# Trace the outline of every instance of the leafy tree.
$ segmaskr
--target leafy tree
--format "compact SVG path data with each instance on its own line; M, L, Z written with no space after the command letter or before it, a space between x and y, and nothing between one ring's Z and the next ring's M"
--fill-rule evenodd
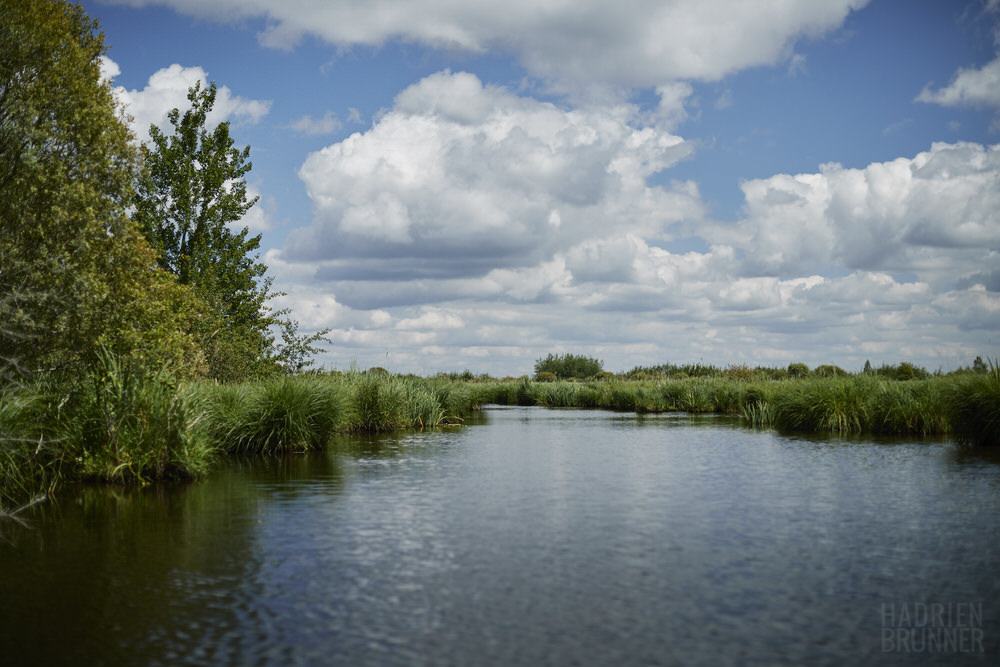
M3 0L0 16L0 360L0 377L74 365L104 345L118 352L138 353L158 358L191 361L198 353L180 320L198 313L185 292L167 275L155 270L150 250L125 213L131 200L137 155L109 86L100 76L100 57L104 51L103 35L81 7L61 0Z
M280 313L272 313L265 301L276 295L270 291L272 279L266 276L267 267L259 259L260 235L250 236L247 226L238 231L233 227L258 200L248 197L245 177L252 168L248 147L238 150L229 134L229 122L222 122L210 131L205 123L217 96L214 82L205 90L197 83L187 93L191 106L183 114L176 108L167 116L173 131L166 135L155 126L150 126L151 144L141 147L145 169L138 180L135 219L153 248L161 268L174 274L182 285L190 285L209 307L211 314L196 332L207 355L211 375L226 380L270 373L277 369L270 353L274 339L270 328L281 324Z
M534 367L536 377L545 372L553 373L558 379L573 378L589 378L595 376L603 370L603 362L594 358L578 355L569 354L561 355L554 355L550 353L546 358L537 360Z
M315 345L320 342L330 342L326 335L330 329L323 330L307 336L298 332L299 324L298 320L284 319L280 322L281 332L281 343L276 346L275 360L288 376L309 371L313 363L312 357L320 351Z
M841 368L835 365L820 365L814 369L813 374L818 377L845 377L849 374Z
M806 364L798 362L788 364L787 371L789 376L795 378L805 377L809 375L809 369Z

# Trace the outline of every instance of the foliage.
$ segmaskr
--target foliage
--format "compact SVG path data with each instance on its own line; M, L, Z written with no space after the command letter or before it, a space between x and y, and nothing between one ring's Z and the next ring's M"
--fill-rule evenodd
M194 331L206 352L210 375L222 381L264 376L276 370L270 356L273 339L270 327L281 324L276 314L271 312L265 302L272 296L267 268L255 254L260 245L260 235L250 237L248 228L233 229L258 199L248 197L245 176L250 170L249 147L238 150L229 134L229 122L219 123L211 132L205 124L217 98L215 83L203 90L197 83L188 92L190 107L182 113L176 108L167 115L173 131L167 136L154 125L150 127L151 145L142 146L144 169L137 182L134 218L155 252L158 266L176 276L179 284L190 285L209 308L209 314ZM304 351L300 344L292 354ZM300 364L298 357L288 363Z
M981 373L985 373L989 370L986 364L981 356L977 356L974 360L972 366L973 372Z
M820 377L845 377L849 374L840 367L833 365L819 365L813 371L813 375Z
M801 378L809 375L809 369L807 365L803 363L790 363L787 368L788 375L793 378Z
M949 392L949 407L951 422L956 440L964 444L987 446L1000 446L1000 360L990 360L988 372L978 372L955 378Z
M197 307L174 308L189 298L168 276L153 270L149 249L125 214L131 199L137 156L108 84L99 75L104 37L80 7L61 0L7 0L0 15L0 323L0 376L22 375L42 369L77 365L103 345L111 345L123 353L136 352L166 361L196 360L197 351L190 337L183 334L185 319L197 317Z
M196 477L206 471L213 457L213 450L205 432L201 407L190 387L181 383L168 367L161 365L154 366L137 357L123 357L107 349L100 349L81 381L70 386L69 392L61 401L57 416L65 456L71 457L80 478L143 484L156 479Z
M11 507L54 489L60 479L60 450L43 424L43 403L37 392L26 388L9 385L0 389L0 516L6 507Z
M573 378L590 378L595 376L603 370L603 362L594 358L573 354L555 355L550 353L546 358L537 360L534 367L536 377L542 372L550 372L560 379Z
M290 319L284 319L279 322L281 333L281 343L275 345L274 360L287 375L294 375L309 371L314 362L312 357L321 351L315 345L321 342L331 342L326 336L331 330L327 329L308 335L298 333L299 321Z
M308 378L278 378L253 384L207 385L200 388L206 403L208 427L217 447L228 453L260 453L269 454L285 451L303 451L319 449L325 445L330 435L346 424L346 392L343 387L325 378L312 377Z

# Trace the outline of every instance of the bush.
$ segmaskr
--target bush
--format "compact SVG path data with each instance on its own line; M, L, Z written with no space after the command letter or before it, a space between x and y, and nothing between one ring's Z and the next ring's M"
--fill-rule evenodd
M793 378L801 378L809 375L809 369L807 365L803 363L792 363L788 365L787 370L788 375Z
M546 358L537 360L534 368L536 377L543 372L549 372L553 374L559 379L564 379L573 377L582 378L592 378L603 370L603 361L580 355L567 354L558 356L550 353Z
M812 374L818 377L828 378L837 377L847 377L848 373L838 366L832 365L820 365L815 368Z

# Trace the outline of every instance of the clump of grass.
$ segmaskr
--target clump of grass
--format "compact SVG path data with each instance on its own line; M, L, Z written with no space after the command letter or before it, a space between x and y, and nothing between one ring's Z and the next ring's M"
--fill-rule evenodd
M124 483L145 483L158 479L196 477L207 471L215 454L205 429L203 410L190 386L182 385L167 367L154 368L140 359L120 357L106 350L98 352L81 381L70 389L61 401L57 419L62 456L67 457L75 475L81 478Z
M220 386L211 391L209 414L213 436L221 449L230 453L272 454L284 451L306 451L320 449L343 421L345 412L343 393L337 385L328 379L302 376L277 378L257 385Z
M773 397L772 404L774 425L780 429L791 431L831 432L841 434L861 433L869 420L865 394L872 389L871 383L864 378L836 379L827 378L804 380L787 384Z
M935 382L909 382L885 380L880 379L876 387L868 393L868 417L867 430L874 433L895 434L914 434L925 435L948 432L949 426L942 393L943 383L939 381Z
M949 389L949 414L952 431L956 440L962 444L993 447L1000 446L1000 360L991 361L988 372L968 374L955 379Z
M403 427L421 428L436 427L444 423L445 412L437 398L431 391L417 384L411 382L404 384L406 404L406 415L407 419L404 423Z
M4 516L7 510L53 490L62 477L62 462L61 451L52 437L41 425L44 421L42 413L42 400L36 392L29 388L18 386L8 386L0 395L0 516Z
M352 389L352 409L351 430L377 432L386 432L404 428L409 421L406 409L406 392L402 382L392 376L357 374L350 377L350 382Z

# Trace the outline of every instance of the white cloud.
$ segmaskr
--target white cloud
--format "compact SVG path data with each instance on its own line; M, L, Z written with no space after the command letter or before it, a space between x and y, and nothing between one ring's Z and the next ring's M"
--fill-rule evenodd
M449 81L463 75L441 74L406 95L367 132L333 146L335 158L311 184L318 217L300 238L325 251L315 256L276 251L271 266L300 286L289 293L336 295L336 306L315 322L335 329L334 359L415 372L468 368L500 374L528 372L534 360L556 350L602 357L613 371L666 361L728 363L835 363L850 368L909 359L932 369L966 364L984 349L987 333L1000 329L1000 296L993 276L1000 272L1000 146L937 144L918 155L850 170L831 163L813 174L780 175L744 183L746 216L735 224L701 221L697 190L664 191L644 184L639 154L662 130L634 127L625 115L590 117L589 126L605 128L586 142L578 142L573 114L499 89L475 88L468 79L456 87L470 102L462 109L447 95ZM335 201L357 191L356 179L379 174L379 185L351 206L390 193L412 212L423 210L411 193L429 191L431 201L440 199L439 182L464 176L464 195L501 209L461 218L466 228L448 227L435 254L421 240L458 199L409 217L409 242L371 238L364 257L328 253L349 237L337 224ZM539 190L534 180L559 177L559 158L595 149L599 145L606 173L636 172L634 179L617 178L590 203L576 204L539 194L558 190L550 180ZM661 247L675 223L698 230L711 247L705 252L676 253ZM493 249L494 217L518 213L502 229L521 225L513 235L531 241L510 254ZM660 196L681 194L686 221L648 223L658 215ZM557 227L544 215L525 225L519 212L538 200L559 213ZM534 169L530 179L510 179L504 160ZM474 145L484 161L479 169L461 156ZM479 150L487 136L506 151ZM420 135L411 148L389 138ZM548 162L538 162L539 149L531 140L547 147ZM382 138L383 123L400 124ZM338 241L323 246L323 229ZM412 158L424 171L406 168ZM586 210L604 224L590 224ZM391 349L388 359L374 352ZM465 242L448 240L452 232Z
M928 86L916 97L916 101L931 103L952 107L990 107L1000 109L1000 56L980 68L960 68L949 85L934 92Z
M790 76L796 76L807 73L808 69L807 64L807 56L800 54L794 54L789 60L787 70L787 74Z
M515 53L532 74L568 86L585 86L595 82L619 86L653 87L679 79L715 80L741 69L777 63L791 58L793 45L804 36L821 35L839 27L849 12L865 5L868 0L784 0L763 5L742 0L622 0L614 4L601 0L513 0L501 3L456 2L452 0L372 0L364 3L323 0L292 0L278 3L271 0L116 0L120 5L167 5L179 11L218 20L231 20L241 17L264 17L270 25L261 36L262 44L283 49L293 48L304 35L313 35L339 46L380 45L393 38L435 47L473 51L500 50Z
M99 59L99 63L101 78L110 83L118 76L121 74L121 70L118 64L110 58L102 54Z
M203 89L208 85L207 73L200 67L183 67L177 63L156 72L150 76L144 90L128 90L120 86L112 88L118 100L125 105L125 110L132 118L132 128L141 143L149 140L149 125L155 125L162 130L168 129L167 115L173 108L184 109L189 108L188 91L195 83L200 83ZM226 85L217 86L215 105L205 122L211 127L232 118L240 122L256 123L270 111L271 101L253 100L234 95ZM110 59L105 58L102 62L102 70L117 76L121 69Z
M792 275L835 267L879 271L911 272L939 286L956 280L972 267L983 269L990 253L1000 247L1000 146L987 147L969 143L949 144L935 143L930 150L908 158L870 165L864 169L846 169L836 164L824 165L819 173L775 176L742 183L748 215L734 227L718 227L708 233L710 240L720 244L735 244L745 252L743 271L765 275Z
M306 134L313 135L330 134L341 128L343 124L332 111L327 111L322 118L315 119L308 115L306 115L291 124L291 128L295 130ZM352 109L352 114L348 120L355 118L356 110Z
M314 263L318 274L330 280L402 278L435 280L480 277L493 270L534 266L579 241L612 233L640 232L647 237L664 237L672 224L703 213L697 192L690 183L657 188L646 185L647 178L689 155L691 148L681 138L655 126L637 127L638 110L628 104L609 109L566 110L492 86L484 86L474 74L443 72L428 77L403 91L372 128L308 156L300 171L316 215L311 225L291 232L283 254L286 261ZM414 283L408 289L416 294L420 284Z
M231 224L232 228L238 231L246 226L251 236L273 229L273 214L276 207L276 201L271 197L263 197L259 189L254 184L247 184L247 198L252 199L256 197L261 197L241 219Z

